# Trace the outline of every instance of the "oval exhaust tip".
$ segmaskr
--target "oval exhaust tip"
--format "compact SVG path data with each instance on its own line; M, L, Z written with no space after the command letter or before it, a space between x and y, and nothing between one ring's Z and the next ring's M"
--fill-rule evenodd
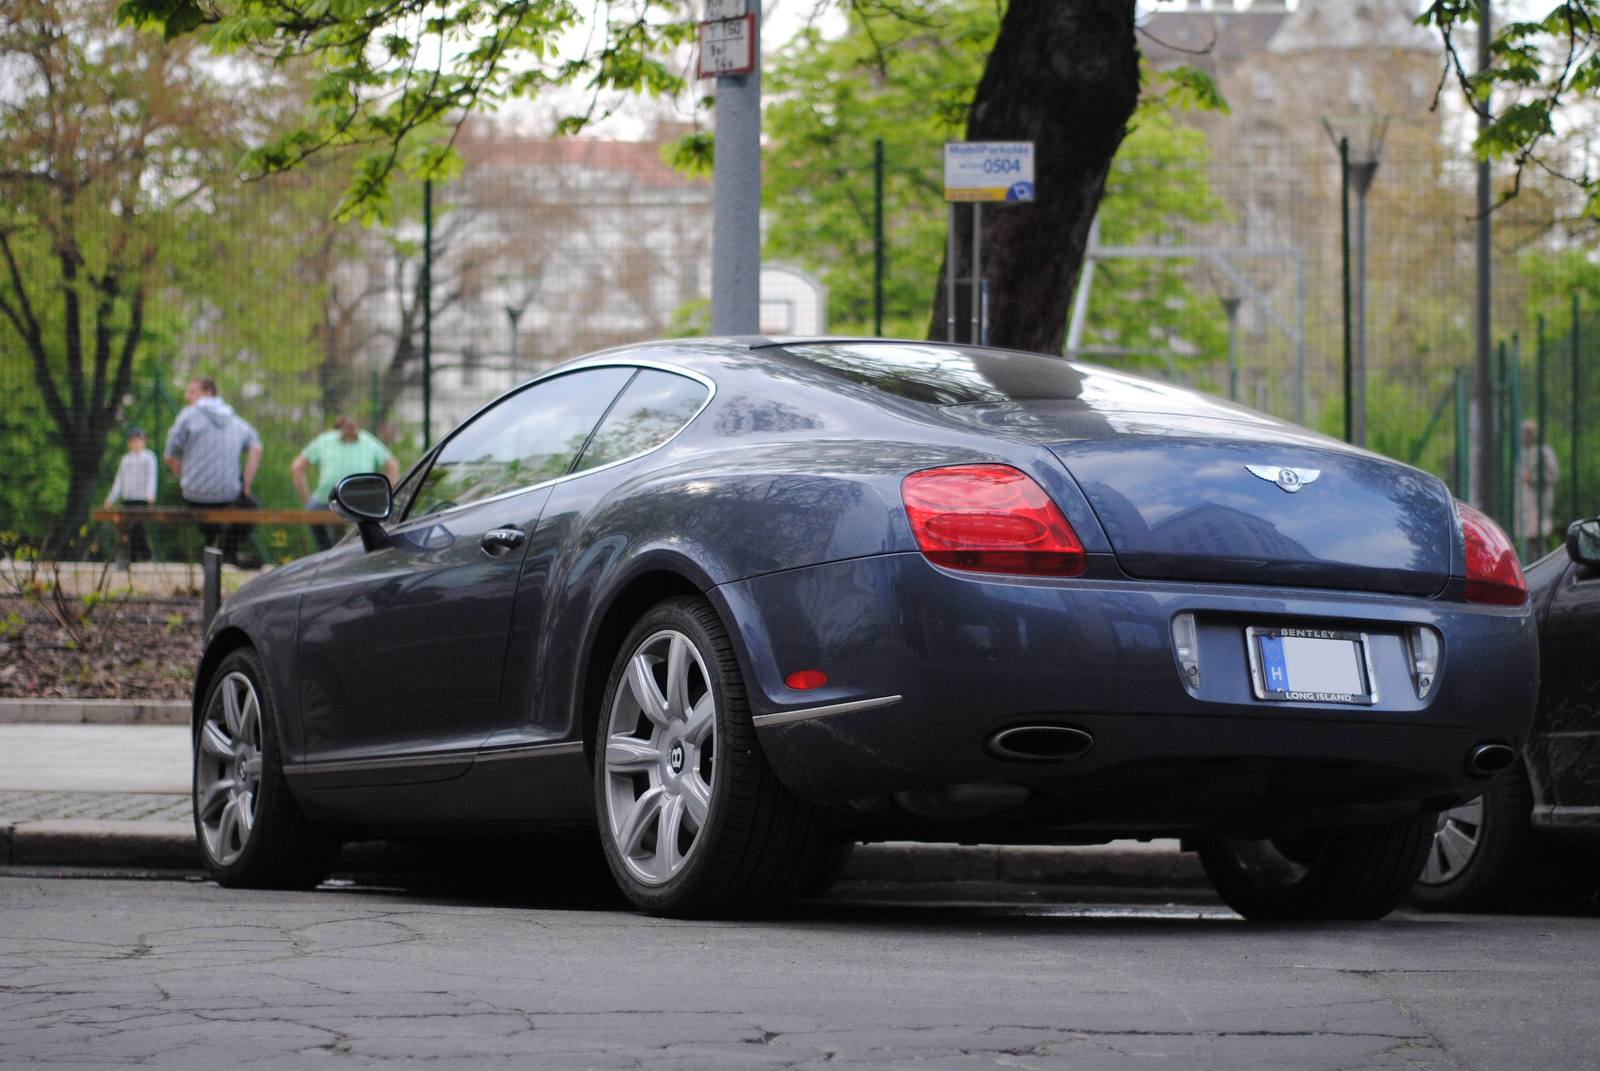
M1508 769L1515 763L1517 756L1516 751L1507 745L1491 743L1478 745L1468 755L1467 764L1468 772L1480 776L1492 776Z
M1067 726L1048 724L1011 725L992 734L986 743L986 750L994 757L1010 761L1029 762L1053 762L1064 761L1081 756L1093 746L1093 737L1085 731Z

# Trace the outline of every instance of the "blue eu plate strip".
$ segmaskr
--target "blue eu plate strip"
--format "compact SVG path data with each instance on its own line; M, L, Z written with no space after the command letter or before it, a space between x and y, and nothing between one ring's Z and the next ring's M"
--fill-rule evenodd
M1290 690L1281 638L1274 636L1260 636L1259 641L1265 689L1278 692Z

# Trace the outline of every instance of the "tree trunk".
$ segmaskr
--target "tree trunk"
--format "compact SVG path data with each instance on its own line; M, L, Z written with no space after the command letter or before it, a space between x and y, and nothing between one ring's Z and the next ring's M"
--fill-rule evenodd
M982 213L982 276L989 281L989 345L1047 353L1062 353L1070 306L1095 212L1102 196L1111 162L1124 136L1139 95L1139 59L1134 30L1133 0L1011 0L974 98L967 129L968 141L1032 141L1035 146L1035 202L1018 204L985 204ZM955 205L956 279L971 278L972 208ZM945 273L953 269L947 260L940 273L928 338L946 339ZM955 339L969 339L970 322L957 324Z

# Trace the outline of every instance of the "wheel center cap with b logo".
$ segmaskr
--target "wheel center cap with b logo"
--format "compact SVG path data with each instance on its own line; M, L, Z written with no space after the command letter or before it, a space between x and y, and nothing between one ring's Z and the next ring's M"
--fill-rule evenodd
M681 774L684 766L685 756L683 745L675 742L668 753L668 764L673 774Z

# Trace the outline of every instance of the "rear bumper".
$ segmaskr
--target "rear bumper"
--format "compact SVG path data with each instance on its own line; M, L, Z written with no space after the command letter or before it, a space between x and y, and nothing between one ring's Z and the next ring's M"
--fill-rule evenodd
M866 810L933 799L921 812L939 814L939 792L950 785L1018 785L1026 793L967 793L978 800L1009 800L996 818L1025 830L1074 829L1145 832L1285 821L1332 823L1445 806L1479 793L1486 782L1467 773L1465 755L1480 742L1525 743L1537 694L1537 641L1530 612L1425 599L1275 588L1108 580L1007 579L939 570L917 554L894 554L808 567L717 588L743 649L760 740L781 779L801 796ZM1248 625L1358 629L1369 634L1380 702L1364 707L1259 701L1251 693L1243 635ZM1079 757L1059 763L1019 763L990 756L984 744L997 729L1018 723L1063 724L1089 732L1095 744ZM1399 638L1406 625L1430 625L1445 645L1437 683L1427 700L1417 699ZM1190 691L1180 678L1171 638L1171 619L1186 611L1201 622L1202 690ZM785 674L812 667L828 673L827 686L803 693L783 686ZM851 703L899 695L899 701L849 710ZM847 707L821 718L803 716L814 707Z

